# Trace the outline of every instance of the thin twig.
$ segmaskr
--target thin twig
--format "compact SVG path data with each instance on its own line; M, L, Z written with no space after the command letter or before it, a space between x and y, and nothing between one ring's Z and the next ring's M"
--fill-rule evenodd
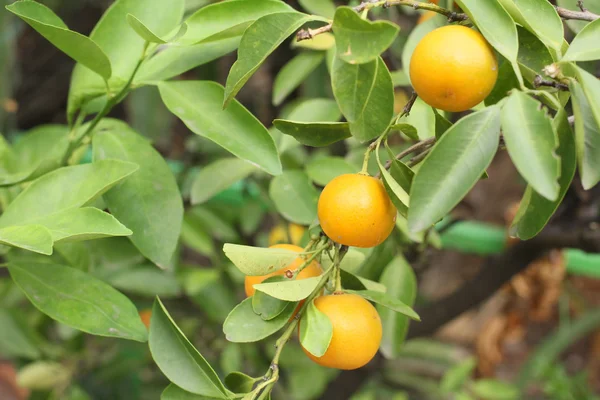
M533 84L535 88L538 88L542 86L552 87L562 91L569 91L569 87L566 84L551 80L547 80L543 79L541 75L537 75L534 79Z
M413 90L411 97L407 103L404 107L402 112L400 116L399 116L397 120L398 120L403 117L406 116L410 115L411 110L418 97L417 93Z
M395 156L395 160L400 160L409 155L415 152L419 152L419 151L427 149L435 143L436 139L435 136L431 138L420 141L401 152ZM391 167L393 160L388 160L384 167L387 171ZM381 177L380 176L380 171L373 177L377 178Z
M584 8L580 11L575 11L566 9L561 7L555 6L556 9L561 18L567 20L571 20L594 21L600 19L600 15L593 13L588 10Z
M586 12L587 10L584 6L584 1L582 0L578 0L577 3L578 6L582 12Z
M379 7L385 8L397 5L402 6L409 6L417 10L419 9L423 10L432 11L443 15L447 17L449 22L462 21L467 20L468 16L463 13L458 13L439 6L435 4L426 2L422 2L414 0L381 0L377 1L366 1L353 8L356 12L360 12L374 8ZM329 24L316 29L303 29L297 32L296 37L297 41L312 39L313 37L326 32L331 32L333 25Z
M430 151L430 148L427 148L427 149L418 155L412 158L407 164L408 166L412 168L413 167L426 158Z

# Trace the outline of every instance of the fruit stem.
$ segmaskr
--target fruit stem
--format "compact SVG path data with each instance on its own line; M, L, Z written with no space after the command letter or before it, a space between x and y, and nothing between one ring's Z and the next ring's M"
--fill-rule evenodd
M347 252L348 250L348 246L343 245L339 248L340 249L336 248L334 256L334 260L333 265L335 269L335 292L342 292L341 275L341 269L340 267L341 261Z
M389 131L390 127L388 125L388 127L384 133L375 141L371 143L368 147L365 152L362 168L360 172L358 173L360 174L368 176L368 166L371 154L380 144L382 140L386 137Z
M325 245L322 246L318 248L312 254L300 267L296 269L292 278L293 279L295 279L299 273L309 265L310 265L312 261L316 259L322 252L330 246L330 242L326 242Z

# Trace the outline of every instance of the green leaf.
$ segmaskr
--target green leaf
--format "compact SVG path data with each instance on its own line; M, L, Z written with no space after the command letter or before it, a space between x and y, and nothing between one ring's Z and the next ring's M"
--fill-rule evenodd
M351 137L350 128L350 124L345 122L324 122L318 123L308 122L300 122L281 119L275 119L273 123L276 128L284 134L292 136L299 142L307 146L318 147L324 147L345 139Z
M501 56L499 58L499 69L497 81L492 91L484 101L485 106L490 106L496 104L506 97L510 90L519 88L519 83L514 71L513 67L508 60ZM523 36L520 36L520 53L523 52L524 44L521 40ZM545 53L549 55L547 48ZM530 36L534 36L528 33Z
M31 262L16 262L10 264L8 268L14 281L36 307L41 311L59 322L88 333L101 336L114 337L144 342L147 340L147 332L138 315L137 309L129 299L105 283L90 275L76 269L54 264Z
M228 38L241 36L249 25L256 20L266 15L281 12L290 12L294 10L288 5L281 1L267 0L254 0L250 2L243 0L230 0L209 5L201 8L189 17L186 21L188 28L187 33L178 41L185 45L220 40Z
M366 64L349 64L337 58L334 61L332 73L332 89L337 102L345 117L350 123L350 130L353 136L364 142L380 135L386 130L393 116L394 92L390 74L381 57Z
M553 123L558 133L559 146L556 152L560 159L561 170L559 179L560 191L556 201L551 201L538 194L530 187L527 188L511 226L511 234L516 236L523 240L530 239L539 233L547 223L563 199L570 185L575 173L576 163L575 142L572 131L567 119L566 111L563 109L556 116Z
M228 316L224 323L223 328L227 340L231 342L242 343L256 342L265 338L276 332L285 326L295 311L296 303L290 303L283 312L273 319L266 321L254 312L252 308L252 298L247 298L234 308Z
M41 225L26 225L22 226L11 226L6 228L0 229L0 244L20 248L42 254L47 255L51 255L53 251L53 241L51 232L45 227Z
M396 124L393 124L390 128L390 132L398 131L403 134L408 138L417 141L419 140L417 128L410 124L406 123L400 123Z
M186 211L184 218L181 234L181 239L184 244L200 254L211 256L215 254L215 250L213 240L212 238L205 228L195 215Z
M558 146L558 139L556 131L553 126L552 121L540 103L522 92L514 90L502 107L502 126L504 139L509 153L517 169L534 190L549 200L554 201L558 196L560 188L557 181L560 174L560 159L556 156L555 151Z
M434 30L447 24L447 19L442 14L436 15L423 23L417 25L410 33L402 51L402 65L407 67L410 66L410 62L415 49L424 36ZM407 86L410 86L410 74L406 72L406 78L408 81Z
M20 357L28 359L38 359L41 355L40 351L33 338L33 330L27 325L22 322L17 314L12 312L8 309L0 308L0 351L4 356L13 357Z
M587 25L574 39L561 61L591 61L600 59L600 49L597 45L597 39L600 35L600 20L597 20Z
M299 324L299 339L304 349L316 357L322 357L327 351L333 335L333 326L328 316L321 312L315 305L313 299L309 304Z
M441 390L445 393L450 394L455 393L461 389L465 384L477 365L477 360L473 358L469 358L453 366L444 373L440 386Z
M519 39L519 45L518 62L521 71L529 82L533 82L536 75L545 75L543 69L554 62L551 54L547 47L533 34L523 28L518 27ZM513 79L519 80L516 76Z
M137 164L115 160L106 160L93 163L61 168L42 176L30 184L6 209L0 217L0 228L12 225L22 225L46 216L69 209L76 208L89 204L105 192L135 172L138 168Z
M99 75L106 81L112 76L111 63L108 57L94 41L87 37L76 32L69 30L65 24L52 10L40 3L28 0L21 0L6 6L9 11L20 17L55 46L79 63L83 65Z
M168 266L176 248L180 233L183 216L183 206L176 180L163 158L147 141L124 124L95 133L93 139L93 154L94 160L114 159L136 163L140 166L139 170L119 186L108 192L103 197L111 213L134 232L130 239L142 254L160 267Z
M386 191L390 197L390 198L398 210L402 214L406 214L407 207L409 206L409 201L410 199L408 194L405 190L394 178L391 173L387 171L385 167L382 163L379 154L379 142L376 148L376 158L382 178Z
M215 398L209 397L204 396L191 393L171 383L161 394L160 400L215 400Z
M391 71L390 73L391 75L394 88L399 87L411 86L410 85L410 81L407 73L403 70L397 70L395 71Z
M416 321L420 321L421 319L417 313L409 306L397 298L391 297L388 293L384 293L373 290L343 290L346 292L356 294L363 297L368 300L383 306L393 311L404 315Z
M417 289L416 277L411 267L402 256L396 256L385 268L380 279L381 283L385 285L387 289L386 293L391 297L397 299L410 307L414 305ZM383 330L382 341L380 347L381 352L386 358L393 359L398 357L408 331L409 325L409 318L381 305L377 305L377 311L381 317Z
M239 37L235 37L218 41L203 43L191 46L180 46L176 44L164 45L165 48L143 63L134 80L134 86L143 83L168 80L192 69L213 61L233 51L237 48L239 41Z
M386 293L386 287L380 283L362 277L351 273L346 270L341 270L341 276L342 286L346 289L357 291L361 291L365 290L374 291L382 293Z
M515 21L537 36L547 45L560 53L564 40L564 29L562 21L553 5L546 1L534 0L500 0L500 2L512 17Z
M252 307L255 313L259 315L264 320L270 320L278 316L285 310L289 303L290 302L279 300L260 291L256 291L252 298ZM287 280L286 277L277 275L269 278L264 281L264 283L281 282Z
M254 288L258 291L268 294L270 296L281 300L293 302L299 301L307 298L315 289L318 285L321 279L321 276L294 280L287 279L283 281L255 284Z
M473 383L471 387L472 392L477 396L486 400L516 400L520 398L520 393L517 387L511 384L506 383L491 379L482 379Z
M320 186L324 186L338 176L345 174L357 173L356 169L342 157L319 157L310 162L306 166L306 172L311 180Z
M311 224L317 217L317 205L319 194L310 181L309 177L303 171L294 170L290 171L286 171L281 175L276 177L271 181L269 189L269 194L274 203L279 213L283 215L287 220L300 224L307 225Z
M116 93L122 89L133 73L141 57L146 42L129 26L126 17L128 13L134 15L139 19L153 32L158 36L167 35L180 24L184 10L184 0L172 0L167 2L154 0L116 0L104 14L89 36L104 52L110 60L112 67L112 76L108 83L112 93ZM68 115L71 120L76 111L85 103L92 99L106 94L106 85L102 79L82 65L76 65L71 80L68 103Z
M590 23L589 21L569 20L564 21L572 31L576 33L580 32L584 27ZM585 0L585 7L590 11L599 15L600 11L600 0ZM568 9L575 9L574 5L573 0L557 0L556 2L558 6Z
M569 86L572 94L573 111L575 118L575 140L579 170L583 187L587 190L596 185L600 180L600 125L599 120L594 118L593 111L593 105L586 96L584 87L585 83L581 85L575 81L571 81Z
M258 19L246 29L240 43L238 51L238 59L233 65L228 76L224 96L223 104L226 108L242 87L272 52L289 36L305 23L315 18L298 12L281 12L273 14L266 15Z
M281 173L281 165L274 142L266 129L245 107L235 100L225 110L221 109L220 102L223 95L223 88L215 82L205 81L180 81L178 82L163 82L159 84L161 96L167 107L187 125L193 132L218 144L236 156L251 162L272 175L277 175Z
M149 346L153 359L166 377L172 382L183 389L192 393L222 399L228 399L226 389L210 365L198 351L189 341L173 320L158 297L153 304L149 338Z
M251 392L255 382L256 382L262 378L253 378L243 373L235 371L229 374L225 377L224 383L228 389L235 393L246 393Z
M435 135L436 139L439 139L447 130L451 128L453 124L443 115L436 109L432 109L435 115Z
M223 247L223 252L231 261L243 274L251 276L263 276L279 270L293 262L300 254L286 249L276 248L263 248L226 243Z
M427 104L421 99L418 97L413 106L409 115L403 117L399 122L405 122L415 127L418 135L418 139L423 140L428 139L435 136L436 132L436 115L433 108Z
M374 60L380 56L392 43L400 30L398 26L390 22L381 20L373 22L362 18L359 14L350 7L338 7L335 13L332 28L335 35L337 52L337 57L346 62L352 64L363 64Z
M331 59L330 58L335 56L335 36L328 32L326 32L319 35L314 36L313 38L299 41L294 40L291 45L292 48L299 48L311 50L316 50L321 51L332 50L327 52L326 59L327 66L329 70Z
M336 7L333 0L299 0L299 3L304 9L313 14L321 15L327 18L332 19L336 11Z
M472 114L459 120L449 131L445 133L432 149L430 153L421 165L413 181L411 192L411 205L408 211L408 219L409 229L414 232L422 231L435 223L442 218L456 206L480 178L490 164L498 148L500 129L500 111L498 107L492 106Z
M164 44L170 41L178 38L184 35L187 30L187 24L183 24L179 30L174 36L173 39L163 39L157 35L142 22L138 18L131 14L127 14L126 18L128 23L135 32L142 38L146 41L152 43Z
M312 72L321 64L325 57L324 52L306 51L301 53L288 62L279 72L275 78L273 86L272 103L277 106L281 104L295 89L301 85Z
M156 296L163 298L172 298L181 295L181 287L176 277L172 273L160 270L152 265L141 265L127 268L103 271L102 278L112 286L120 290L138 295L151 297Z
M340 264L340 268L350 273L356 272L361 266L366 259L366 255L362 252L354 248L350 248L346 254ZM324 254L322 255L321 263L323 270L328 270L333 263L332 259Z
M237 182L247 177L257 169L254 165L244 160L236 158L222 158L202 168L194 179L191 190L191 204L198 204L203 203Z
M457 0L458 5L464 10L490 44L501 54L512 63L516 63L519 48L518 37L515 23L507 12L498 1L463 0Z

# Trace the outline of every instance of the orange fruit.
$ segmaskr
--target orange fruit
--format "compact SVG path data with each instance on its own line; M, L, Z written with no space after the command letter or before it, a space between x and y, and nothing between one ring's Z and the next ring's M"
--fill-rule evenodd
M290 264L277 271L267 275L261 276L245 276L245 291L247 296L249 297L253 296L255 292L254 285L261 283L268 278L277 275L286 275L286 272L290 271L291 273L295 272L297 268L304 264L305 260L299 256ZM299 273L296 279L304 279L319 276L323 273L320 265L317 261L313 261ZM289 244L277 244L279 245L270 246L270 248L276 248L285 249L300 253L304 251L304 249L298 246Z
M361 174L345 174L337 177L327 184L321 194L318 203L318 216L322 229L330 239L344 245L365 248L377 246L389 236L394 227L397 212L380 180L373 177Z
M139 312L139 315L144 325L148 328L150 327L150 325L151 317L152 313L150 309L146 309Z
M278 225L273 228L272 229L269 234L268 241L270 246L282 243L290 242L295 245L299 245L306 230L307 229L303 226L291 223L287 226L287 230L285 225Z
M315 298L315 306L329 318L333 327L333 333L329 347L323 356L316 357L303 348L308 357L321 366L346 370L357 369L367 364L376 354L380 345L382 336L382 326L380 317L373 305L363 298L354 294L332 294Z
M412 56L410 64L410 75L412 84L419 97L432 107L451 112L458 112L468 110L483 101L493 89L498 76L498 63L494 51L481 34L472 29L457 25L452 25L439 28L427 34L418 44Z

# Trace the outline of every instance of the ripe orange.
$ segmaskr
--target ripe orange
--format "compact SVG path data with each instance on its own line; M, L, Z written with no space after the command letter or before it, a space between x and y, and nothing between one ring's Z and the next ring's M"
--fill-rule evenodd
M419 96L430 106L446 111L457 112L468 110L478 104L486 98L492 90L498 77L498 65L496 56L493 50L482 35L474 30L463 26L451 25L436 29L425 36L418 44L412 56L410 64L410 74L412 85Z
M152 312L150 309L146 309L139 312L139 315L144 325L148 328L150 327L150 324Z
M300 257L298 257L289 265L277 271L267 275L261 276L245 276L245 291L247 296L249 297L253 296L255 292L254 285L262 282L267 278L278 275L285 275L287 271L294 273L298 267L304 264L305 260ZM317 261L313 261L299 273L296 279L304 279L321 275L322 271L320 265ZM289 244L280 244L278 245L270 246L270 248L276 248L285 249L300 253L304 251L301 247Z
M284 225L278 225L273 228L272 229L269 234L268 241L270 246L282 243L290 242L295 245L299 245L306 230L307 229L303 226L291 223L287 227Z
M315 301L315 306L329 318L333 327L333 335L329 346L323 357L316 357L303 348L309 358L319 365L327 367L348 370L357 369L367 364L376 354L380 345L382 336L382 326L380 318L375 308L366 299L354 294L335 294L318 297Z
M322 229L329 238L343 245L365 248L377 246L389 236L394 227L397 212L380 180L373 177L361 174L345 174L335 178L326 185L320 196L318 203L318 216Z

